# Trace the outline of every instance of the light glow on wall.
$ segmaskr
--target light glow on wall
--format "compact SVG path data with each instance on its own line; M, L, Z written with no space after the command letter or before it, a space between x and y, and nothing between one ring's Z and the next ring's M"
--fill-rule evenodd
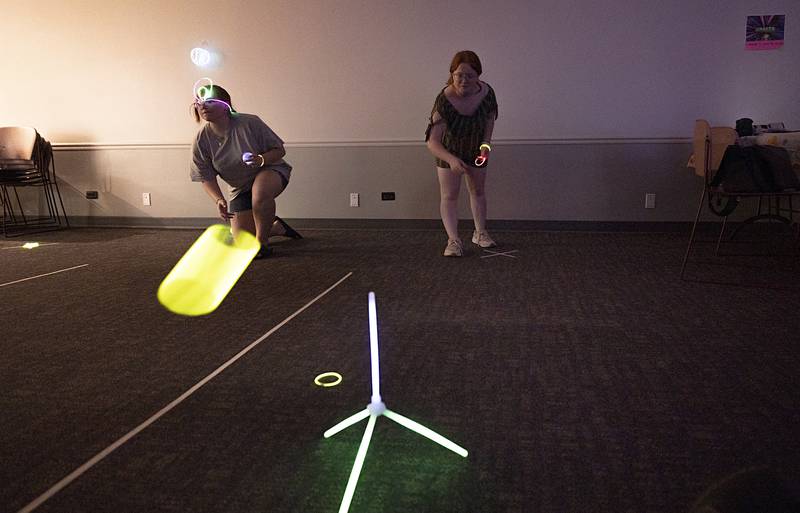
M196 47L191 50L190 55L191 60L196 66L201 67L205 67L211 64L212 58L211 52L203 48Z
M209 47L207 42L203 41L200 46L196 46L190 50L190 59L195 66L206 69L218 67L221 61L221 56L219 52L213 48Z

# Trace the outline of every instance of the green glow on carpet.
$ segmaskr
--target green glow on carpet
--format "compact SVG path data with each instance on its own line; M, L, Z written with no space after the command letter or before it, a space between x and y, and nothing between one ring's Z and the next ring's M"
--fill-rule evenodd
M345 491L339 511L339 513L347 513L349 509L362 468L373 432L377 417L371 414L359 448L357 454Z
M388 418L417 433L437 443L463 457L468 457L468 451L462 447L454 443L426 427L408 418L387 409L383 414Z
M378 342L377 311L374 292L368 292L368 303L372 389L371 401L365 409L338 423L324 433L324 437L328 438L367 417L369 420L349 478L339 511L339 513L347 513L354 494L361 471L377 417L384 415L404 427L427 438L464 457L468 455L467 450L448 440L442 436L426 427L408 418L387 409L380 395L379 349Z

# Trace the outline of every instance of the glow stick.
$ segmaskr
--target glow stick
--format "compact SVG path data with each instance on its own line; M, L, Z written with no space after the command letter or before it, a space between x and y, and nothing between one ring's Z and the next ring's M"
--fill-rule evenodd
M345 429L350 426L359 422L369 416L370 414L369 410L365 409L357 413L338 423L334 426L323 433L324 438L328 438Z
M335 386L341 383L343 378L340 373L334 372L326 372L322 373L315 377L314 382L316 385L321 386L326 388ZM328 378L332 378L332 381L327 381Z
M386 415L390 419L403 426L437 443L463 457L469 456L467 450L448 440L442 436L426 427L414 421L387 409L380 396L379 373L379 361L377 323L377 318L374 293L369 291L368 296L370 339L370 346L372 377L372 396L367 408L347 418L325 432L323 437L328 438L342 430L368 417L369 421L366 429L353 466L340 507L339 513L347 513L357 484L377 418L382 415Z
M377 418L375 415L370 415L370 417L357 453L356 459L350 475L339 511L339 513L347 513L349 509L354 493L362 468Z
M192 91L193 96L197 99L206 100L206 92L210 95L213 85L213 81L207 77L203 77L196 81L193 86ZM205 86L202 86L198 88L198 84L206 80L209 83Z
M228 108L231 113L235 113L231 105L223 100L219 99L211 98L213 91L213 81L207 77L203 77L195 82L193 86L193 94L195 98L195 104L201 104L205 102L216 102L224 104ZM198 84L203 81L208 81L208 85L203 85L198 88Z
M426 427L408 418L387 409L383 413L386 417L419 434L426 437L463 457L467 457L468 451Z
M161 283L157 295L159 302L167 309L178 314L190 316L205 315L215 310L227 295L258 252L261 246L257 239L247 231L241 231L235 239L227 226L220 224L211 226L198 238Z
M484 166L488 160L491 149L490 145L486 143L482 143L479 148L480 154L475 160L475 166L480 167Z

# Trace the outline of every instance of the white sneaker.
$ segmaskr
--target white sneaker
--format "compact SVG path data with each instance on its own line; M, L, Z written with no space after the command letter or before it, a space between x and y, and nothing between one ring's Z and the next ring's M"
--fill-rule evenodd
M482 248L496 247L497 245L493 239L489 235L487 231L480 232L474 231L473 233L472 242Z
M460 239L450 239L443 253L444 257L461 257L463 254L463 248L462 243Z

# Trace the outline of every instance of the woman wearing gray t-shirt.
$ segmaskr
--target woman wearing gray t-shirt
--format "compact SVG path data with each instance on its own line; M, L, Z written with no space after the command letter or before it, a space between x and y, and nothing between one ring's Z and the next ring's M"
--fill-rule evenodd
M271 249L267 246L270 235L284 236L298 239L303 237L276 215L275 198L282 193L288 184L292 167L283 160L285 153L283 142L258 116L236 112L233 108L230 96L222 87L208 84L193 105L193 114L198 123L202 118L206 123L199 131L192 145L192 160L190 166L191 181L201 181L205 191L216 203L219 215L226 222L230 220L234 236L242 229L254 234L261 244L261 250L255 258L261 258L271 255ZM218 184L218 175L230 186L230 202L226 200Z

